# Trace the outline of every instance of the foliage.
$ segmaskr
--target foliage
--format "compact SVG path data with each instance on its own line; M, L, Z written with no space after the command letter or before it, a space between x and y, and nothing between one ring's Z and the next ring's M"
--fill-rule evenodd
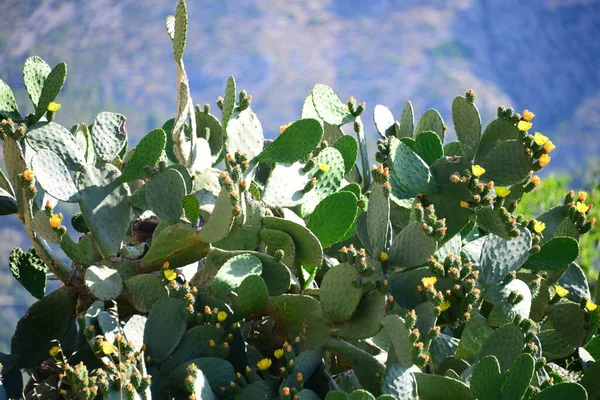
M374 123L381 137L376 158L380 164L369 170L362 114L366 106L351 98L343 104L331 88L318 83L306 99L300 120L282 127L280 137L266 142L249 93L237 90L234 77L228 78L223 97L217 99L220 117L193 105L183 59L188 27L186 3L181 0L167 24L177 70L176 117L150 133L133 149L129 149L124 115L102 111L90 125L82 123L69 130L53 122L67 69L64 63L52 68L39 58L26 60L23 78L35 111L22 117L9 86L0 83L0 124L7 174L0 175L1 214L17 214L34 246L30 252L15 248L10 258L12 275L38 299L18 323L9 354L0 354L4 370L0 396L7 397L134 399L388 399L551 398L597 398L599 308L593 302L585 275L575 261L579 254L579 238L589 232L595 222L587 194L571 192L536 219L515 213L520 200L537 187L541 179L532 173L548 164L554 144L540 133L530 134L532 114L499 107L498 117L483 129L472 89L452 101L452 118L459 141L444 144L446 125L437 110L428 110L415 122L412 104L407 102L398 122L385 106L374 108ZM68 202L78 205L70 224L82 236L73 240L58 209ZM47 273L63 282L60 288L45 295ZM57 243L72 262L66 265L47 244ZM28 370L31 380L23 387L21 369ZM341 130L351 124L356 140Z

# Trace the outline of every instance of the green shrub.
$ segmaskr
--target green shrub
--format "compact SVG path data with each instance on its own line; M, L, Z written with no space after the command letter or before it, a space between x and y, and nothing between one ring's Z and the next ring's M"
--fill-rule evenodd
M0 83L0 129L8 174L0 176L0 212L18 215L34 248L12 251L9 264L15 278L38 300L18 323L9 354L0 354L4 369L0 398L26 398L131 399L385 399L598 398L600 311L592 301L585 275L575 261L579 254L579 238L592 228L589 203L583 194L570 193L535 219L515 213L520 200L539 185L534 173L549 163L554 144L541 134L529 135L533 114L500 107L497 118L483 129L472 90L452 101L452 118L459 141L444 143L446 127L438 111L428 110L415 122L412 105L408 101L398 120L383 105L374 107L374 123L380 135L376 157L380 165L369 170L362 114L366 107L351 98L345 103L326 85L316 85L303 106L301 119L283 127L276 140L266 141L247 92L237 92L234 77L228 79L223 97L217 100L220 119L207 106L194 108L182 58L188 22L185 1L179 0L175 16L166 19L177 68L177 112L175 118L147 134L134 149L129 149L124 115L102 111L93 122L67 129L52 121L61 106L56 102L68 72L64 63L52 68L36 56L27 60L22 74L35 111L22 117L8 85ZM59 210L66 201L80 208L70 221L79 238L72 237ZM64 283L58 290L45 294L48 274ZM48 243L59 246L71 261L59 259ZM32 378L23 386L21 370L26 370ZM344 135L343 125L349 125L356 135Z

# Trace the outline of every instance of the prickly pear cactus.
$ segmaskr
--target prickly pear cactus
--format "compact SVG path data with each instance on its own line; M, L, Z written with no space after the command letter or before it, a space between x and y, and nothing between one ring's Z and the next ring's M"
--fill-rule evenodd
M585 276L577 264L580 238L594 226L585 192L568 192L563 203L531 220L514 213L519 202L541 182L535 173L548 164L554 143L538 131L531 135L533 114L500 107L497 118L483 128L472 90L452 100L452 120L459 141L445 143L445 121L437 110L427 110L416 120L412 102L406 101L397 122L390 108L377 104L372 113L378 135L376 163L370 170L362 115L367 105L350 98L345 104L330 87L317 83L304 103L300 120L282 126L277 139L265 140L259 118L251 109L252 96L237 88L235 78L228 77L223 95L215 101L221 116L211 115L210 106L194 107L183 62L189 22L186 1L180 0L165 25L172 41L177 73L175 117L130 147L123 115L108 111L69 130L54 121L67 70L64 62L52 68L38 57L28 58L23 69L24 85L36 112L23 118L10 88L0 80L0 130L7 172L0 171L0 215L17 214L34 246L28 251L14 248L9 258L11 273L38 300L18 323L9 354L1 354L0 398L97 399L293 399L326 400L599 398L600 311L591 297ZM59 289L46 294L48 275L63 283ZM48 243L59 246L69 259L66 263ZM23 386L21 370L27 370L31 380Z

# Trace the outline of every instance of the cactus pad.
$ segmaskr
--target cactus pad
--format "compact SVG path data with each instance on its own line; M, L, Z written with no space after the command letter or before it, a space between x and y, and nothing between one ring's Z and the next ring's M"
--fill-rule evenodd
M66 79L67 73L67 66L64 62L56 65L46 77L43 88L39 97L39 100L36 106L35 113L35 121L37 122L44 114L47 110L50 103L56 100L61 91Z
M395 265L402 267L410 267L419 265L423 263L437 251L437 243L435 239L424 231L422 222L413 222L407 226L394 238L392 246L389 251L389 260Z
M109 112L101 112L96 118L91 129L91 135L94 147L98 158L108 163L112 162L127 142L127 133L125 129L126 118L121 114Z
M322 84L318 84L314 86L311 94L314 107L320 118L325 122L329 124L338 126L343 125L354 120L354 117L340 100L333 90L327 86Z
M579 254L579 245L578 241L570 237L555 237L544 244L539 252L529 257L523 267L536 271L543 270L553 270L563 268L575 261Z
M15 248L11 253L9 257L9 267L15 279L22 284L24 288L32 294L35 298L40 299L45 296L46 286L46 275L47 267L34 251L24 252L19 248Z
M496 119L487 125L482 135L477 153L475 157L475 163L480 164L483 162L493 148L505 141L518 139L519 131L517 128L515 123L505 119Z
M166 133L161 129L155 129L142 138L138 144L132 156L128 161L119 180L124 183L143 178L145 175L145 167L147 166L154 167L158 161L165 147L166 141Z
M262 151L258 157L258 161L265 162L292 163L308 156L312 150L316 148L323 136L323 129L320 122L315 119L302 119L293 123L282 133Z
M227 81L223 100L222 117L221 124L223 128L229 136L227 129L235 107L236 97L236 84L234 76L229 76ZM228 149L228 151L234 152L236 149Z
M0 80L0 118L5 119L11 118L14 122L21 122L21 118L15 98L13 93L10 88L4 81Z
M262 263L258 258L250 254L241 254L236 256L235 256L224 263L215 276L211 288L211 292L213 296L220 298L226 298L231 291L235 291L241 284L245 278L251 275L260 275L262 271Z
M480 165L486 170L485 179L494 181L496 185L505 186L509 186L522 181L528 177L529 173L532 169L533 163L532 157L526 154L525 147L518 141L514 140L510 140L501 143L492 149Z
M203 110L197 105L195 114L198 136L207 140L211 149L212 163L215 164L223 157L223 130L220 121L206 110ZM207 131L209 136L207 136Z
M23 78L26 90L31 101L34 107L37 107L45 82L52 69L44 60L37 56L32 56L25 61L23 69Z
M263 218L263 227L270 229L278 229L290 235L294 241L296 248L296 256L298 261L304 265L310 267L319 267L323 260L323 252L322 247L318 239L310 230L303 226L288 220L276 217L271 217L267 216Z
M227 135L225 143L225 147L227 152L232 154L239 150L241 152L246 154L250 162L262 152L264 139L262 126L257 116L248 108L241 112L233 119L228 123L226 129Z
M349 135L342 135L332 146L337 149L343 157L344 161L345 170L345 174L348 174L355 166L358 154L358 143L354 137Z
M362 296L362 289L353 285L353 280L359 277L358 271L354 266L347 264L341 264L334 267L327 272L324 277L320 289L320 299L322 308L326 318L333 323L340 323L349 319L352 315L358 306Z
M125 282L125 296L135 309L142 313L146 313L150 311L154 303L162 298L167 296L167 290L159 277L151 274L143 274L132 277Z
M414 374L417 384L419 398L423 400L456 400L469 399L471 394L468 386L461 381L460 380L444 376L425 373L416 373Z
M97 167L89 166L78 175L77 186L79 190L79 204L86 223L93 235L99 250L103 256L109 256L116 255L128 227L131 208L128 201L129 189L119 182L119 169L109 164L98 164Z
M168 169L155 175L146 183L146 199L152 211L163 220L172 224L178 222L181 217L183 208L183 200L186 194L186 186L182 176L179 172L173 169Z
M399 198L415 197L408 194L413 195L422 192L426 192L432 189L432 175L427 163L405 144L394 138L390 141L390 159L393 171L390 180L392 187L392 193Z
M399 123L399 127L398 138L409 137L413 137L414 125L414 114L413 107L411 102L407 100L404 105L401 114Z
M273 207L292 207L301 204L304 200L305 193L303 191L306 184L310 179L310 175L303 170L304 164L298 162L291 164L277 164L271 173L267 182L261 199L267 204Z
M300 207L300 211L302 215L306 216L313 212L315 208L321 200L335 192L341 187L345 169L344 160L342 156L338 150L332 147L328 147L318 154L316 164L310 172L311 177L319 170L322 164L330 168L318 178L314 188L305 194L305 198Z
M18 211L18 203L16 199L12 195L2 188L0 188L0 216L13 214Z
M79 192L66 167L58 155L51 151L47 150L41 150L32 158L32 167L40 184L48 194L59 200L67 202L77 202L79 199Z
M184 266L202 259L207 253L210 248L209 244L202 241L196 230L189 225L181 224L165 227L158 235L153 238L152 245L144 257L141 262L141 269L146 272L155 271L162 267L165 261L169 261L171 268L176 268Z
M310 216L307 226L320 241L324 249L336 243L340 242L354 223L358 213L357 200L354 194L347 192L339 192L331 195L322 200Z
M369 208L366 214L366 226L368 234L368 241L371 253L376 257L379 257L380 253L384 251L388 251L388 238L391 233L391 228L389 223L390 215L390 203L389 198L385 196L383 186L375 182L371 188L371 195L369 199Z
M499 283L509 272L518 270L528 258L531 245L531 234L527 229L523 228L519 236L510 240L503 239L493 234L488 235L483 246L480 262L480 280L483 285L487 286Z
M409 339L409 331L406 327L405 322L400 316L391 314L383 319L382 323L386 331L390 338L394 353L400 365L405 368L408 368L412 366L412 345Z
M415 145L414 149L415 153L421 157L428 165L432 165L436 161L444 156L444 152L442 144L439 137L435 132L431 131L420 132L415 141Z
M200 233L201 240L207 243L212 243L217 242L225 238L230 231L234 221L233 206L231 205L230 194L228 190L224 187L223 187L217 198L214 208L207 223L203 227Z
M117 270L109 268L105 266L89 266L85 273L85 284L89 291L96 299L106 301L116 299L121 293L123 289L123 283Z
M153 306L149 313L144 332L144 342L147 347L147 354L153 362L160 363L166 359L175 349L186 332L188 314L185 308L186 304L184 300L166 297L157 301ZM168 329L163 328L168 327Z
M415 129L414 136L415 140L422 132L428 131L432 131L436 133L439 137L441 142L444 143L445 129L444 122L441 116L437 110L433 109L428 109L420 118Z
M377 130L381 137L384 138L392 136L395 136L395 120L392 113L388 107L380 105L376 105L373 111L373 119Z
M496 357L492 355L488 355L475 364L471 378L471 389L473 398L478 399L501 400L501 393L499 389L502 385L502 375L500 370L500 366Z
M509 369L521 353L524 347L524 342L522 330L518 326L511 324L507 324L496 330L489 336L481 348L478 359L482 359L486 356L491 355L495 356L498 360L502 373Z
M459 96L454 99L452 105L452 117L457 137L460 143L461 153L466 159L471 160L475 157L481 137L481 120L477 108L473 102L468 101L465 97Z

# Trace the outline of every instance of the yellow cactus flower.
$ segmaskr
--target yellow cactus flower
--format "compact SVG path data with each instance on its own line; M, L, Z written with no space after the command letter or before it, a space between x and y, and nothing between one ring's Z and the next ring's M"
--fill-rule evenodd
M463 201L461 201L460 204L461 207L464 208L468 209L469 208L469 204L467 202Z
M536 233L541 233L546 227L545 223L535 220L534 223L533 228Z
M587 192L585 191L579 191L578 193L577 200L584 203L587 198Z
M503 198L509 195L512 192L507 187L497 186L495 188L496 194L498 197Z
M35 176L33 171L27 169L27 170L24 171L22 175L26 182L32 182Z
M533 137L535 143L539 146L543 146L549 139L548 137L544 135L539 132L535 132L534 136Z
M264 358L257 363L257 367L261 370L265 371L269 369L272 364L272 360L268 358Z
M163 269L169 269L170 265L171 264L167 261L166 260L163 264Z
M543 148L546 153L549 153L553 151L556 147L551 140L548 140L545 144Z
M380 261L384 262L388 260L389 258L388 254L386 252L382 251L380 254Z
M48 105L47 110L51 112L55 112L59 110L61 108L61 104L53 102L50 102Z
M472 168L472 172L475 177L479 177L485 173L486 171L484 168L479 165L473 165Z
M57 357L60 351L60 347L58 346L53 346L49 351L50 356L55 357Z
M115 349L114 345L106 340L102 342L101 347L103 354L108 355L114 353Z
M535 186L539 185L540 181L541 183L541 178L539 176L535 175L531 178L531 183Z
M177 273L175 270L169 269L167 269L163 271L163 273L165 277L168 281L172 281L177 277Z
M451 307L451 303L447 300L444 300L439 306L441 311L443 312L450 308Z
M524 111L523 109L523 114L522 116L523 120L527 121L528 122L532 120L535 116L536 115L532 112L526 109Z
M425 289L433 288L434 284L437 282L437 278L435 277L425 277L421 279L421 280Z
M225 311L221 311L217 313L217 318L219 322L223 322L227 319L228 315Z
M543 167L544 167L550 162L551 158L551 157L546 154L542 154L544 155L541 155L538 161L540 166Z
M518 122L517 127L520 131L527 131L532 128L532 123L527 121L526 121L523 120Z
M292 124L291 122L286 125L284 125L280 126L280 134L281 134Z
M568 290L563 287L559 285L556 285L555 287L555 291L558 296L561 297L561 298L566 296L569 292Z
M62 217L58 214L54 214L49 220L50 226L54 229L58 229L60 226L62 222Z
M581 202L577 202L576 205L576 211L582 214L586 213L588 211L588 207L585 203Z
M586 305L586 309L591 312L595 311L596 310L598 306L593 302L591 300L587 300Z
M274 351L274 355L276 359L281 359L284 355L284 350L282 349L278 349Z
M320 171L322 171L324 173L328 172L330 170L330 166L324 163L320 163L319 166Z

